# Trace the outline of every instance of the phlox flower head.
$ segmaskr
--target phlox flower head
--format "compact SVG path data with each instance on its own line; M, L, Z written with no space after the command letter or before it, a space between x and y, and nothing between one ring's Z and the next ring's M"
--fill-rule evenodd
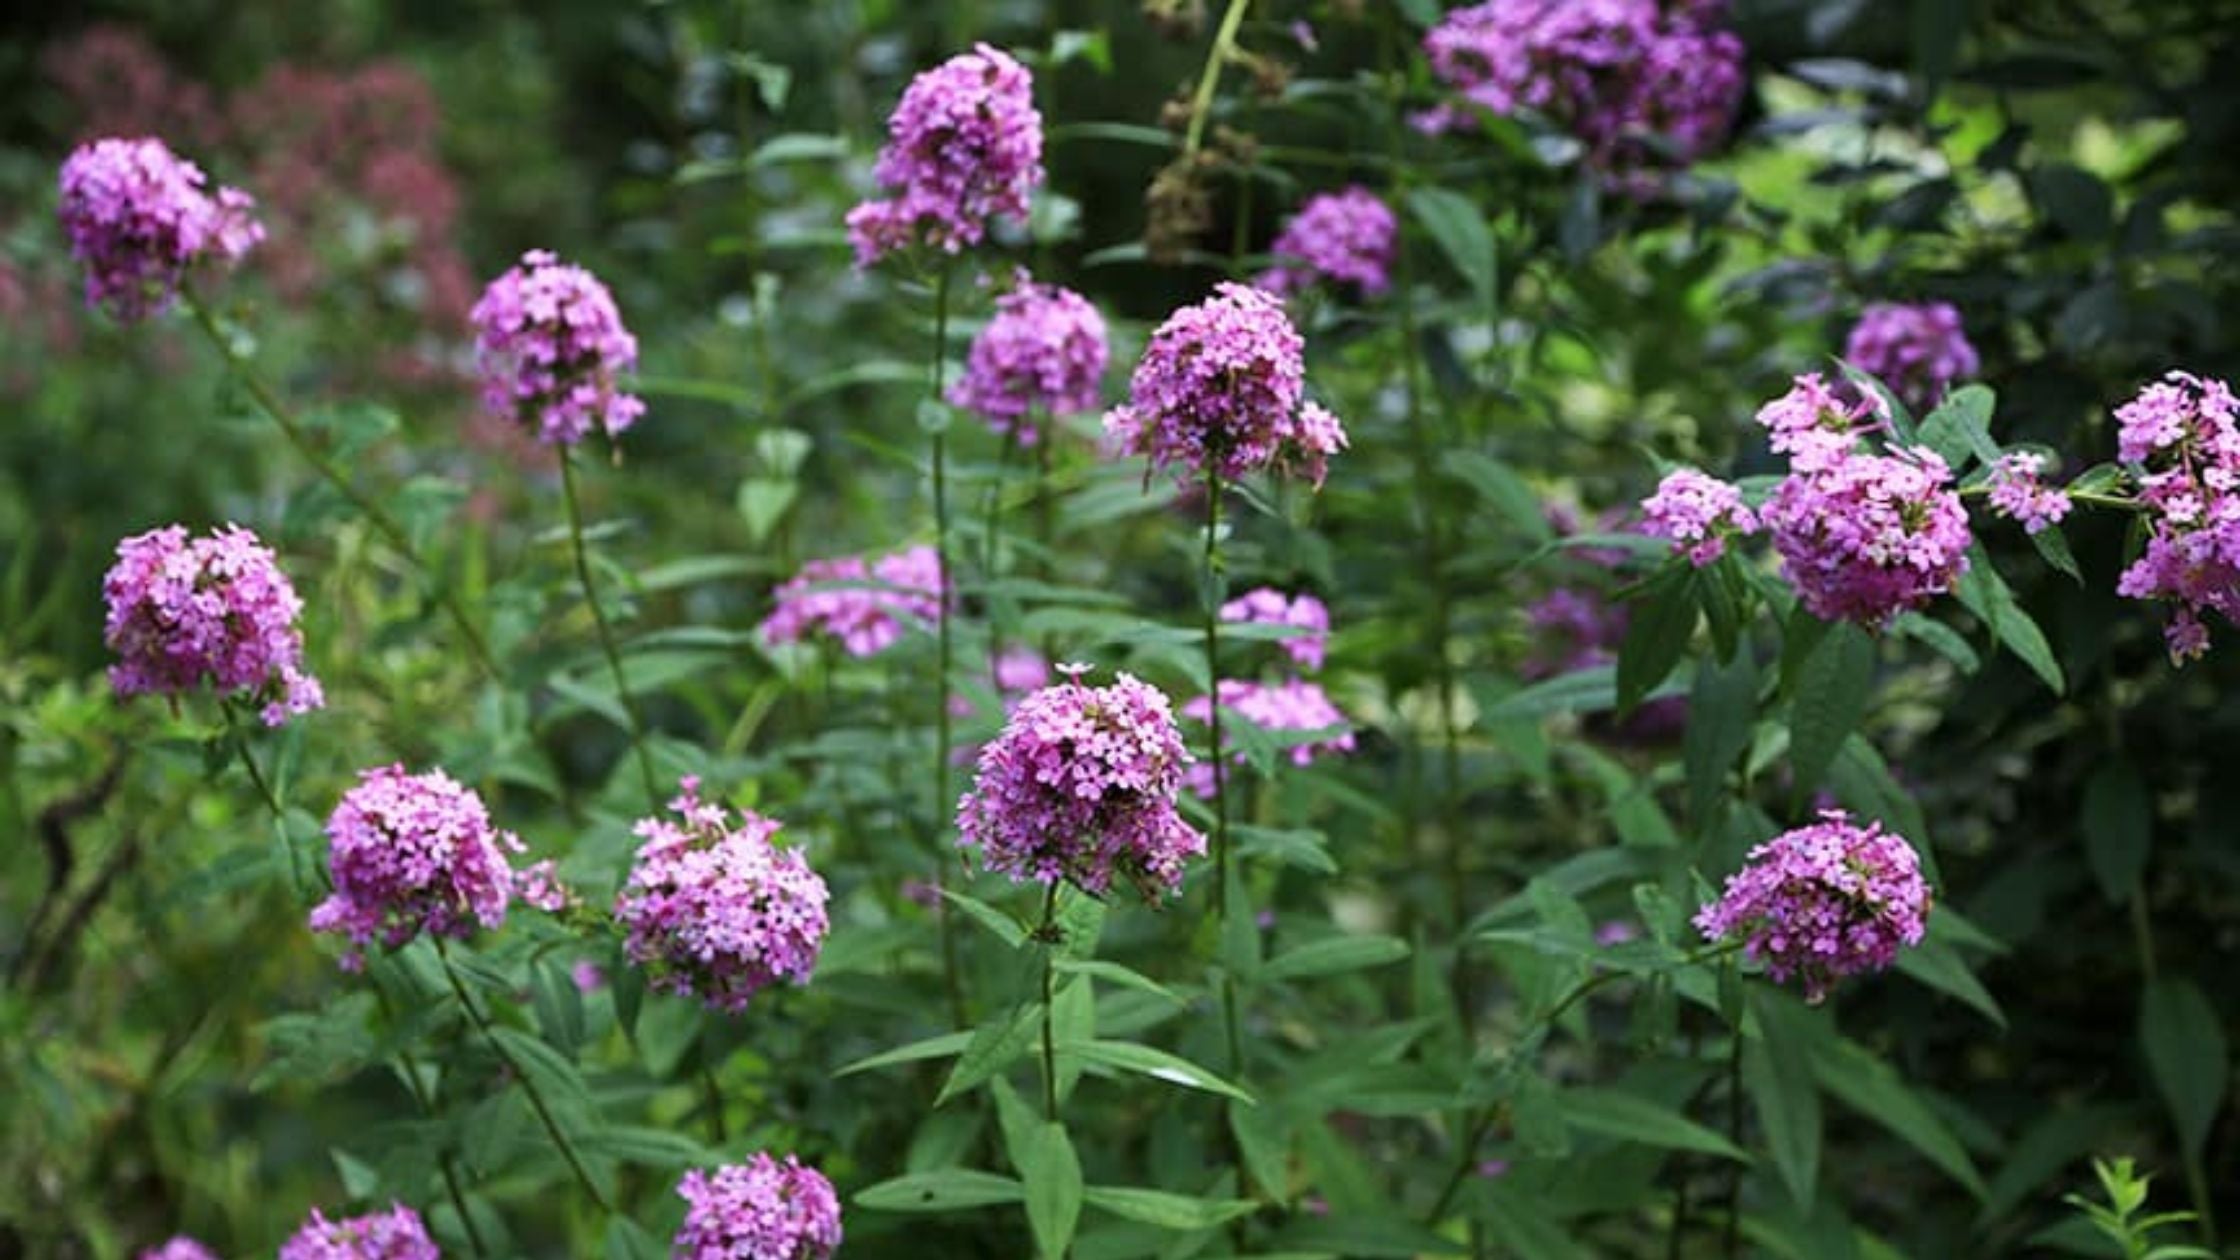
M866 657L878 654L898 641L907 627L928 625L938 619L944 583L937 552L931 546L916 546L876 559L859 556L809 560L799 574L776 589L774 610L761 624L761 636L770 644L795 642L817 634L837 641L850 656Z
M2206 653L2209 642L2204 613L2215 612L2230 622L2240 621L2240 474L2240 403L2226 382L2173 372L2116 410L2119 456L2132 468L2138 484L2137 497L2147 510L2149 533L2144 551L2119 577L2117 592L2129 598L2163 601L2171 606L2164 633L2172 659L2180 663Z
M1217 691L1228 731L1230 720L1240 720L1264 731L1290 734L1319 733L1317 738L1294 744L1285 753L1292 764L1303 768L1321 756L1351 753L1357 745L1348 720L1318 683L1293 677L1273 684L1237 679L1221 679ZM1192 764L1186 775L1186 784L1202 798L1214 795L1215 782L1210 763ZM1200 695L1183 704L1181 715L1206 724L1213 716L1208 697ZM1232 761L1240 765L1246 762L1243 752L1231 753Z
M996 312L972 343L965 371L949 390L948 401L982 416L997 433L1014 436L1021 446L1035 446L1041 436L1031 417L1037 411L1050 416L1085 413L1099 408L1101 383L1109 361L1106 323L1094 305L1075 291L1039 284L1023 279L996 300Z
M1228 623L1277 625L1296 628L1306 633L1278 640L1278 647L1297 664L1306 670L1319 670L1324 665L1331 622L1327 606L1317 597L1304 593L1291 597L1271 587L1260 587L1224 603L1219 611L1220 620Z
M779 981L807 982L828 929L826 886L799 851L774 845L780 823L744 810L735 823L723 806L699 799L697 778L687 777L671 807L677 818L644 818L634 829L643 842L616 903L616 920L626 930L625 952L645 968L650 982L659 990L699 1000L712 1009L740 1012L758 990Z
M696 1169L686 1172L677 1189L689 1206L673 1242L672 1255L680 1260L827 1260L842 1243L840 1208L834 1188L822 1174L788 1154L782 1162L758 1151L745 1163L720 1167L711 1173Z
M499 927L516 892L516 874L507 855L524 850L519 838L494 826L481 797L439 769L412 775L399 764L365 770L331 813L326 824L333 891L309 916L313 931L347 934L351 945L342 962L346 970L358 969L366 945L398 948L421 934L464 939L476 928Z
M1664 477L1653 494L1643 502L1643 533L1668 540L1698 569L1710 564L1723 555L1730 536L1755 532L1759 525L1755 514L1744 503L1739 488L1694 469L1679 469Z
M1029 214L1031 194L1044 182L1042 119L1034 105L1032 74L1011 56L984 43L914 78L888 121L888 138L874 169L875 178L892 196L863 202L849 212L845 224L860 268L896 251L923 245L952 255L983 240L988 219L999 214L1022 220Z
M1295 469L1320 487L1331 455L1346 447L1346 435L1334 414L1304 399L1303 341L1274 295L1241 284L1223 283L1207 301L1178 309L1156 330L1133 374L1129 402L1106 414L1107 436L1121 452L1148 455L1153 468L1172 467L1184 481L1213 474L1230 481L1262 468Z
M1628 188L1646 189L1655 183L1650 173L1666 163L1688 164L1706 155L1724 139L1745 90L1742 44L1724 25L1721 0L1488 0L1453 10L1426 35L1424 48L1433 71L1460 98L1415 118L1418 128L1435 133L1474 127L1474 108L1509 117L1529 110L1568 132L1582 144L1588 163Z
M585 268L562 262L549 251L531 250L516 265L491 282L471 311L484 409L494 418L533 427L540 441L550 445L573 445L599 427L611 438L619 437L645 413L644 402L621 387L620 378L636 369L639 343L623 324L618 307L607 287Z
M1811 615L1826 621L1849 620L1876 630L1949 589L1967 568L1971 536L1967 518L1945 461L1926 447L1911 447L1885 455L1853 453L1812 471L1794 471L1782 480L1759 511L1788 580Z
M178 1235L156 1248L145 1249L139 1253L138 1260L221 1260L215 1253L196 1239Z
M87 305L104 307L118 321L131 324L170 307L188 270L202 263L230 268L265 236L251 197L237 189L223 186L211 193L205 173L154 138L106 138L80 145L65 161L59 174L59 216L73 255L84 268Z
M1843 976L1888 969L1901 949L1921 942L1932 898L1911 845L1874 822L1856 826L1842 810L1826 810L1814 824L1787 832L1753 849L1744 868L1727 879L1721 897L1698 910L1693 923L1709 941L1739 942L1747 956L1764 963L1775 982L1800 981L1808 1001L1818 1003Z
M1844 359L1882 382L1911 409L1922 410L1933 406L1955 382L1975 376L1980 368L1980 357L1965 335L1959 311L1947 302L1933 302L1916 304L1875 303L1868 306L1845 340Z
M2009 452L2001 455L1993 465L1987 483L1989 501L1996 514L2021 522L2027 534L2034 535L2063 519L2072 508L2071 498L2062 489L2045 485L2043 475L2047 461L2045 456L2032 452Z
M1288 220L1271 247L1277 264L1256 278L1257 286L1283 296L1303 292L1319 281L1353 286L1362 296L1375 296L1388 290L1398 223L1391 209L1370 190L1351 185L1339 192L1314 195Z
M316 1208L307 1222L279 1249L278 1260L438 1260L440 1252L428 1235L420 1216L409 1206L394 1203L388 1211L332 1221Z
M1872 427L1863 423L1873 414L1870 402L1849 400L1817 373L1795 377L1790 390L1760 407L1754 420L1768 431L1771 450L1786 455L1795 471L1813 471L1832 465L1858 450L1861 435Z
M1068 882L1099 896L1108 890L1117 871L1153 903L1179 886L1186 860L1204 854L1206 840L1177 814L1174 801L1190 761L1165 694L1124 673L1107 687L1088 687L1078 677L1086 667L1061 667L1068 680L1029 695L1015 709L1000 736L981 750L975 784L957 806L961 846L977 849L985 867L1021 882Z
M208 684L221 695L255 705L269 727L323 705L323 689L302 666L303 643L298 621L303 605L273 554L249 529L228 525L202 538L193 538L175 524L121 540L104 582L104 641L119 657L108 673L119 696L143 694L178 695Z

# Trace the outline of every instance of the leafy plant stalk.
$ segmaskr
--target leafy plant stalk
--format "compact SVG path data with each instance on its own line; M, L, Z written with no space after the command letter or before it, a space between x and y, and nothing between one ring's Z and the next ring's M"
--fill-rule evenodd
M953 654L952 619L953 582L949 542L950 530L947 488L946 432L944 425L932 433L930 457L939 591L937 602L937 669L934 701L937 729L933 758L935 793L932 830L938 846L946 829L945 820L955 803L950 791L950 752L952 744L952 718L948 706ZM945 256L935 277L934 324L929 370L929 403L940 407L944 393L949 305L953 267ZM952 918L945 903L934 908L942 948L945 986L957 1027L968 1026L969 1014L964 992L958 942ZM963 874L963 858L952 846L950 862L940 863Z
M591 611L599 641L613 679L619 701L630 724L630 741L650 810L659 811L663 802L646 743L646 728L641 709L630 687L612 630L594 583L575 476L573 446L563 444L559 457L574 569L585 600Z

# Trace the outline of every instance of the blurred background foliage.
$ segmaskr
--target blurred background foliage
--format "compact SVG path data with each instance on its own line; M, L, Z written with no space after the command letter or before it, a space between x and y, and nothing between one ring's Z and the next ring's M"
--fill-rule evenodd
M1257 145L1217 181L1203 252L1170 267L1143 258L1144 188L1169 155L1160 107L1198 71L1205 40L1161 33L1131 0L216 3L101 1L12 14L0 56L0 864L0 1253L109 1255L175 1227L267 1246L316 1203L379 1181L335 1144L406 1107L396 1077L329 1046L372 1017L307 943L289 887L243 860L266 829L243 786L208 784L196 717L114 704L101 677L98 583L117 538L168 521L256 520L305 588L312 659L337 707L273 745L297 803L315 815L357 766L399 757L494 786L534 848L608 877L630 841L601 787L623 749L615 730L548 677L588 669L545 461L475 414L462 332L475 292L525 247L552 246L607 278L640 340L652 418L590 483L607 561L633 588L635 662L672 755L753 789L823 843L849 827L883 837L829 857L842 920L874 935L893 911L871 892L881 862L924 865L911 825L922 736L888 720L922 655L841 668L763 655L746 633L803 557L894 546L920 528L912 450L923 300L848 267L840 216L864 191L885 111L912 72L977 39L1034 52L1054 191L1014 255L1101 303L1128 364L1150 324L1265 243L1307 190L1387 179L1388 121L1340 89L1393 54L1356 3L1263 4L1247 39L1288 65L1272 96L1240 95L1219 120ZM1522 681L1613 643L1548 642L1522 616L1527 597L1568 585L1608 598L1625 579L1561 557L1517 570L1557 516L1590 522L1637 499L1664 458L1761 473L1775 466L1743 420L1794 373L1823 366L1866 300L1954 301L1999 396L1998 437L2112 459L2111 405L2168 368L2238 376L2240 5L2216 0L1736 0L1754 85L1733 145L1668 204L1605 200L1514 131L1421 153L1422 173L1481 210L1498 265L1467 276L1413 226L1419 282L1442 293L1417 342L1456 447L1493 461L1489 479L1415 484L1400 440L1390 329L1330 309L1314 316L1314 385L1348 417L1358 448L1309 521L1291 511L1239 541L1239 572L1322 590L1339 620L1331 688L1364 728L1359 757L1286 786L1265 816L1326 826L1344 873L1327 886L1281 885L1281 918L1415 928L1514 895L1532 874L1684 818L1717 869L1754 836L1740 814L1706 822L1681 805L1676 731L1504 711ZM2013 657L1885 643L1865 732L1935 837L1941 902L1971 922L1979 1001L1892 978L1845 994L1841 1023L1900 1071L1953 1149L1929 1163L1874 1115L1830 1111L1821 1204L1772 1254L2024 1255L2094 1151L2132 1151L2176 1186L2183 1153L2136 1032L2150 981L2187 977L2229 1046L2240 1000L2240 777L2219 772L2240 726L2240 645L2173 671L2150 613L2113 595L2128 524L2081 516L2069 530L2086 582L2057 573L2010 530L1989 542L2069 679L2057 697ZM267 204L275 236L222 300L258 334L257 354L488 604L519 688L479 690L389 556L307 481L179 323L122 332L83 312L52 213L54 168L75 138L149 130ZM825 1072L899 1040L841 1012L922 1019L909 997L828 959L829 980L739 1024L674 1029L660 1056L704 1056L765 1131L817 1154L846 1191L901 1149L932 1159L975 1138L925 1126L912 1082ZM1071 460L1059 578L1181 622L1192 603L1184 522L1137 500L1139 470ZM1464 683L1460 831L1421 816L1441 767L1420 753L1435 721L1409 497L1433 496L1464 521L1452 662ZM1019 1237L852 1212L851 1254L1019 1255ZM1423 1138L1340 1113L1350 1149L1310 1152L1323 1186L1406 1165ZM2200 1164L2226 1223L2240 1227L2240 1148L2226 1052ZM583 1254L567 1220L514 1215L525 1250ZM1174 653L1115 631L1082 643L1175 677ZM1366 981L1298 1016L1338 1023L1388 1010ZM1589 1254L1649 1254L1623 1228L1580 1235ZM1125 1121L1156 1153L1192 1139L1140 1114ZM694 1090L655 1080L654 1114L688 1112ZM1188 926L1117 915L1114 932L1170 936ZM964 474L987 477L996 445L970 434ZM1594 1194L1550 1187L1568 1214L1592 1215ZM1295 15L1321 33L1311 53L1285 31Z

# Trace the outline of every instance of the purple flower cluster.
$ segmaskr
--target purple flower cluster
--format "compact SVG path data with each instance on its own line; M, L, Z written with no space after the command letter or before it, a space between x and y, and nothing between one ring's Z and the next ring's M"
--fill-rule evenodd
M828 928L826 886L799 851L773 845L780 823L744 810L735 827L723 806L699 800L697 777L686 777L679 797L669 804L682 822L657 817L640 820L633 831L644 841L616 903L616 920L626 930L625 951L646 969L654 988L680 996L696 997L712 1009L742 1011L757 991L781 979L801 983L809 979Z
M2119 578L2117 591L2128 598L2166 601L2172 606L2164 632L2172 659L2181 663L2206 653L2209 643L2203 612L2214 611L2230 622L2240 622L2240 423L2240 404L2227 382L2174 371L2117 409L2119 457L2134 469L2140 503L2147 509L2150 531L2144 551Z
M1693 921L1708 940L1741 942L1747 956L1765 963L1774 981L1801 980L1808 1002L1819 1003L1840 977L1889 968L1901 947L1920 943L1932 900L1913 849L1902 837L1883 831L1877 822L1858 827L1840 810L1826 810L1818 823L1786 832L1751 850L1746 866L1728 879L1719 900L1701 907Z
M2067 516L2073 505L2066 491L2043 484L2047 457L2033 452L2008 452L1999 456L1992 468L1986 483L1990 505L2000 515L2020 522L2028 534L2034 535Z
M206 191L208 179L196 165L174 154L161 140L108 138L78 146L61 166L59 216L74 256L84 266L86 302L103 307L120 322L134 323L169 307L190 267L207 262L231 267L265 236L254 215L255 201L238 189L220 186L214 195Z
M363 948L374 941L394 950L422 933L464 939L478 922L485 929L499 927L516 892L516 876L507 854L524 850L517 836L494 827L481 797L440 770L410 775L400 764L368 769L336 805L326 824L333 892L310 913L313 931L346 933L352 944L342 961L346 971L361 967Z
M1186 859L1204 854L1206 839L1178 816L1174 799L1190 761L1165 694L1124 673L1109 687L1087 687L1078 679L1086 666L1071 666L1067 682L1035 692L1020 703L1000 736L981 751L975 785L957 806L961 845L979 849L984 866L1019 881L1068 881L1096 895L1106 892L1117 869L1152 903L1179 886Z
M618 377L636 368L638 347L607 287L586 269L562 262L549 251L531 250L514 266L489 284L471 312L484 409L496 419L535 426L541 442L568 446L582 440L596 425L616 439L645 413L643 400L622 390Z
M1394 255L1397 221L1392 211L1377 195L1357 185L1336 192L1316 195L1288 220L1271 248L1278 262L1255 280L1259 287L1284 296L1305 291L1319 280L1355 286L1363 296L1375 296L1389 289L1389 271Z
M1758 528L1757 516L1744 504L1739 488L1693 469L1679 469L1667 475L1643 505L1644 533L1669 540L1698 568L1709 565L1723 555L1730 535L1754 533Z
M1304 402L1303 341L1274 295L1241 284L1223 283L1209 300L1177 310L1156 330L1133 375L1129 402L1108 412L1104 425L1113 444L1125 453L1149 455L1153 468L1173 466L1184 479L1214 471L1228 481L1265 467L1298 468L1319 488L1330 456L1346 446L1346 436L1336 417L1315 403Z
M1098 409L1101 383L1109 361L1106 324L1094 305L1075 291L1026 280L1022 274L1019 283L996 300L996 312L972 343L964 374L949 388L948 401L981 415L998 434L1014 435L1021 446L1034 446L1041 437L1031 418L1037 409L1047 415L1078 414Z
M1966 337L1958 310L1945 301L1916 304L1871 303L1847 336L1843 357L1854 366L1882 381L1909 409L1922 410L1933 406L1953 383L1976 375L1981 359Z
M1287 596L1273 588L1262 586L1224 603L1219 611L1220 620L1231 623L1264 624L1294 627L1307 633L1279 640L1279 646L1300 668L1319 671L1324 665L1331 617L1324 602L1310 594Z
M1475 107L1506 117L1529 109L1568 131L1584 145L1589 163L1633 186L1647 186L1640 174L1669 161L1688 164L1710 152L1726 136L1745 87L1741 41L1722 27L1723 0L1490 0L1451 11L1425 38L1425 50L1434 73L1462 98L1416 117L1418 128L1434 133L1473 127Z
M142 1250L136 1260L221 1260L215 1253L197 1240L184 1236L176 1236L158 1247Z
M419 1215L409 1206L393 1203L390 1210L342 1220L330 1220L315 1208L309 1220L279 1249L278 1260L439 1260L440 1252L428 1235Z
M1044 181L1042 120L1033 103L1033 80L1027 69L1007 54L984 43L914 78L889 120L888 137L873 172L878 182L895 195L885 200L866 200L849 212L846 222L858 266L869 266L891 252L925 244L953 255L983 239L988 218L999 213L1024 220L1032 193Z
M118 695L185 693L208 681L220 694L259 706L261 718L270 727L325 703L319 682L302 669L303 640L297 624L303 604L272 553L248 529L230 525L197 540L176 524L124 539L117 545L116 561L104 578L105 642L120 658L109 673Z
M816 632L834 638L854 657L875 655L898 641L907 625L927 625L938 618L944 582L936 550L921 545L872 560L859 556L812 560L775 592L775 609L761 624L761 636L770 644L796 642Z
M672 1255L681 1260L827 1260L842 1243L840 1207L832 1184L820 1173L789 1155L781 1162L759 1151L744 1164L723 1166L711 1174L695 1169L685 1173L677 1192L690 1204L673 1242Z
M1291 677L1272 684L1240 679L1222 679L1216 690L1224 712L1265 731L1301 733L1335 732L1291 746L1287 753L1292 765L1305 767L1321 756L1351 753L1356 745L1348 720L1318 683ZM1214 780L1210 763L1193 764L1185 774L1186 785L1202 798L1213 796ZM1184 703L1181 715L1206 724L1213 714L1208 697L1201 695ZM1231 755L1235 764L1245 764L1242 752Z

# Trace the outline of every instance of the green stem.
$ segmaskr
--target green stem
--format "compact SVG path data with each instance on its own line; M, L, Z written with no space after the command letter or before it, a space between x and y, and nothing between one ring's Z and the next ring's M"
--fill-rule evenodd
M455 1155L447 1146L439 1156L438 1164L448 1195L466 1233L472 1250L477 1257L488 1256L488 1249L467 1207L458 1175ZM439 1119L439 1114L421 1078L417 1061L410 1051L399 1049L399 1058L408 1087L423 1115L432 1120ZM372 986L385 1019L394 1024L396 1017L393 1005L384 989L378 983Z
M271 815L277 837L286 858L294 890L300 898L305 890L299 859L286 831L285 809L279 797L254 757L246 731L239 720L238 710L229 702L223 707L239 759Z
M576 1178L597 1208L612 1216L614 1210L582 1164L572 1144L559 1127L536 1084L495 1033L485 1014L473 1002L449 957L444 937L432 937L442 968L453 992L470 1021L522 1088L540 1122Z
M1041 925L1037 935L1043 949L1041 976L1042 1009L1041 1016L1041 1043L1043 1063L1044 1105L1046 1119L1053 1123L1059 1122L1059 1089L1055 1043L1054 997L1055 991L1055 961L1059 942L1056 936L1056 908L1062 880L1053 879L1048 885L1044 901Z
M1743 1105L1741 1066L1744 1039L1739 1018L1731 1031L1731 1043L1726 1072L1729 1141L1738 1149L1742 1149ZM1736 1161L1728 1169L1724 1195L1723 1255L1732 1260L1740 1254L1739 1210L1742 1180L1742 1164Z
M1192 99L1183 152L1184 160L1194 157L1202 147L1204 132L1222 69L1234 53L1237 37L1250 0L1229 0Z
M650 810L658 812L662 806L662 797L646 745L645 722L627 680L621 657L593 579L573 465L573 444L562 444L559 461L575 571L585 599L591 611L600 645L607 660L621 705L630 725L630 740Z
M1209 453L1205 482L1207 512L1204 530L1201 604L1204 654L1207 679L1209 747L1215 827L1213 853L1217 880L1215 902L1217 921L1225 922L1229 912L1230 854L1228 816L1226 804L1226 751L1223 745L1219 696L1219 619L1221 562L1219 536L1222 500L1222 479L1215 455Z
M356 487L348 475L312 442L300 423L226 336L207 307L190 291L182 291L182 301L232 373L257 405L282 431L303 458L349 502L427 581L428 589L456 625L479 667L494 679L500 672L486 640L449 588L437 580L431 568L412 543L404 527L375 500Z
M953 580L951 567L945 429L937 429L931 440L931 474L940 591L937 606L937 669L934 703L937 726L934 760L935 807L933 813L933 831L937 845L946 832L945 820L956 806L949 787L953 721L949 706L953 654L952 621ZM937 406L943 401L952 267L945 256L936 277L934 330L930 359L930 398ZM968 1010L963 988L959 949L953 918L945 902L935 908L943 955L944 977L955 1023L960 1028L968 1026ZM951 847L953 862L937 862L937 868L951 865L962 876L962 854Z

